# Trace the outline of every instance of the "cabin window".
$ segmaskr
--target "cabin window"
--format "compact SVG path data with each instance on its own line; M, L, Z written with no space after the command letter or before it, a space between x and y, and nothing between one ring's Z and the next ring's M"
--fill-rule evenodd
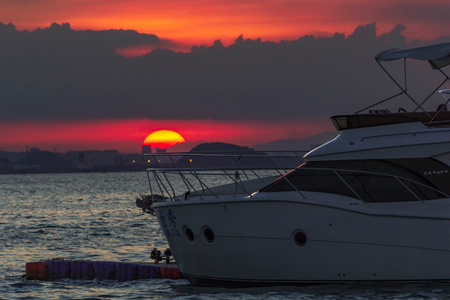
M261 192L270 192L293 191L299 190L302 191L313 191L338 194L353 197L355 196L351 189L335 174L327 170L323 170L300 168L279 179L272 184L261 190Z
M359 174L346 174L341 177L347 182L363 201L368 202L401 202L422 200L417 195L412 193L405 187L401 181L394 177Z
M436 199L446 197L443 193L416 182L392 176L368 172L345 170L319 169L299 168L274 182L260 191L263 192L302 191L311 191L336 194L356 198L366 202L397 202L414 201Z

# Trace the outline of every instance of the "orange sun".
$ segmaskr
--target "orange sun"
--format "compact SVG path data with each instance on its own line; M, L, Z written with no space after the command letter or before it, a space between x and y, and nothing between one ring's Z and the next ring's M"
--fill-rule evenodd
M186 140L178 133L174 131L168 130L159 130L153 132L149 135L146 138L143 143L143 145L146 145L151 146L152 149L156 147L160 148L161 149L173 146L178 143L182 143Z

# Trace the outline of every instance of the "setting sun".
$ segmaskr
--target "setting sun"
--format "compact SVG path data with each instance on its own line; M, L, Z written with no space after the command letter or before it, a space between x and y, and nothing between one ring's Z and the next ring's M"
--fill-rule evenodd
M147 136L143 143L143 145L147 145L152 147L153 148L157 147L161 149L173 146L176 144L185 142L185 139L178 133L174 131L170 130L160 130L158 131L152 132L151 134Z

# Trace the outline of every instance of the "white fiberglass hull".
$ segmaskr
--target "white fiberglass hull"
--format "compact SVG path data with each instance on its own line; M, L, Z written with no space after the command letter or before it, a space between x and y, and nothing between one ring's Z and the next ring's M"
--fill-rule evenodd
M297 201L286 201L283 193L262 193L251 198L211 200L169 202L154 204L155 212L182 273L194 284L283 284L352 281L407 280L450 280L450 203L448 199L423 202L383 203L365 204L354 199L334 195L329 201L319 201L310 197ZM294 236L301 231L300 238L295 242ZM186 229L191 229L193 236L186 235ZM213 238L209 231L205 239L205 229L213 231Z

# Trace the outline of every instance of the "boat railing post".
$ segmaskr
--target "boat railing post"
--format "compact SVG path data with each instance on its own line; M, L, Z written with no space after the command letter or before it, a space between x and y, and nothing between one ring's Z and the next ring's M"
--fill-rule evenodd
M218 195L215 194L201 179L197 172L190 170L191 174L196 178L200 185L202 189L203 193L205 193L205 188L214 196L218 199L219 199ZM201 199L203 199L203 198L199 192L195 190L195 188L193 187L196 193L200 196Z
M161 172L170 188L172 191L173 198L175 198L176 195L175 190L172 185L169 179L168 179L165 171L163 171ZM168 154L169 159L172 163L174 165L171 155Z
M197 174L197 170L194 168L193 164L193 160L189 154L190 153L186 153L186 156L190 166L189 171L190 174L195 178L196 178L200 185L200 186L204 192L203 182L202 184L202 182ZM191 185L194 191L195 192L199 194L197 190L191 182L186 177L187 182ZM200 157L202 156L200 155L199 155Z
M184 184L187 187L188 191L186 192L190 192L190 185L191 185L187 178L186 177L181 171L179 168L177 171Z
M231 151L231 154L224 154L224 156L226 159L227 157L230 163L231 167L232 168L238 168L239 164L239 158L236 158L233 151L232 153Z
M420 104L421 107L426 101L428 101L429 97L430 99L448 79L447 78L433 90ZM433 121L438 114L438 113L431 119L430 123L433 122ZM413 110L413 112L417 111L418 108L417 108Z
M356 195L358 199L364 202L364 201L356 191L348 184L342 176L339 176L341 175L337 172L338 171L334 169L332 170L345 185Z
M254 176L261 182L265 185L269 184L268 183L264 181L263 177L262 177L253 169L251 169L250 172L253 173Z
M199 194L199 197L203 199L199 192L197 190L191 182L184 173L180 170L178 170L179 173L188 190L187 193L191 194L190 193L191 188L195 193ZM188 171L186 172L188 172L192 174L192 172Z
M442 82L426 97L414 111L414 112L417 111L418 108L422 108L423 104L433 95L436 93L443 84L449 80L450 80L449 76L440 68L435 68L445 77L443 82ZM440 112L440 111L436 113L432 119L430 115L431 120L428 125L428 128L432 122L433 123L434 120Z
M194 176L198 181L202 189L203 193L205 192L205 188L208 189L208 186L201 180L199 175L196 169L195 171L194 169L193 174Z
M173 197L174 199L176 196L175 189L173 187L170 180L167 177L166 172L163 171L162 173L166 181L169 186L170 190L171 189ZM170 194L169 191L168 193Z
M227 176L234 182L236 187L234 192L234 196L236 195L236 191L238 187L242 188L243 192L248 195L250 195L250 193L246 191L245 186L241 180L240 178L240 174L237 169L231 170L234 171L233 175L231 175L224 169L222 169L223 173ZM234 175L234 179L233 177Z
M406 57L403 59L404 69L404 78L405 94L407 91L407 72Z
M151 161L152 161L156 162L157 168L155 169L151 169L157 185L159 189L162 196L164 196L164 192L162 186L166 192L166 193L170 199L173 199L166 187L164 183L157 173L158 169L162 169L161 166L160 162L154 154L148 154L151 158L150 162ZM152 196L152 202L154 199L154 195L151 184L151 181L148 174L149 170L148 172L147 170L147 175L148 175L150 188ZM162 172L168 184L170 185L170 181L166 178L164 173Z
M288 184L292 186L296 192L297 192L305 199L307 199L307 197L293 184L287 179L287 176L285 176L281 173L279 169L276 171L278 172L282 179L286 180Z
M199 183L201 188L202 188L204 194L204 186L203 182L202 182L197 174L197 172L196 168L194 168L193 164L193 160L189 154L187 154L187 158L189 162L190 166L190 172L193 177L196 178ZM201 154L198 156L202 157L203 155L205 156L207 155ZM198 193L198 191L194 189L194 191ZM192 183L191 184L193 187Z
M195 193L199 195L199 197L203 199L200 192L196 189L194 185L187 177L187 176L182 175L185 177L186 183L189 185L188 188L189 191L191 187L192 189ZM197 181L198 179L195 172L191 170L187 170L187 172L193 176Z
M235 169L238 169L242 171L244 176L247 178L248 181L249 178L245 172L245 169L240 162L240 161L242 158L243 157L242 154L240 155L236 158L237 155L233 152L230 158L232 161L232 166L233 164L233 157L236 162L238 167ZM251 157L253 156L249 156L247 157Z
M146 171L149 184L150 193L152 200L153 203L154 197L153 190L151 181L149 173L150 171L148 170Z
M404 184L402 180L396 176L393 177L398 181L413 195L414 195L414 197L423 203L423 200L418 197L411 189L406 186L406 184Z
M170 194L170 193L166 187L164 183L160 177L157 173L155 170L154 175L159 188L162 195L163 197L166 194L172 201L173 199L173 198ZM165 193L163 190L164 187Z
M435 114L431 120L428 125L428 127L432 124L439 114L445 109L447 105L450 100L450 96L447 100L447 98L443 92L444 90L440 90L441 94L446 101ZM441 87L439 86L435 91L439 88ZM443 84L442 82L441 86ZM447 79L444 81L445 82Z
M155 179L156 184L159 190L159 194L160 192L163 197L164 195L164 193L162 188L161 187L162 183L159 182L160 179L159 178L157 174L157 170L152 170L153 176ZM153 195L152 193L152 197L153 199Z

